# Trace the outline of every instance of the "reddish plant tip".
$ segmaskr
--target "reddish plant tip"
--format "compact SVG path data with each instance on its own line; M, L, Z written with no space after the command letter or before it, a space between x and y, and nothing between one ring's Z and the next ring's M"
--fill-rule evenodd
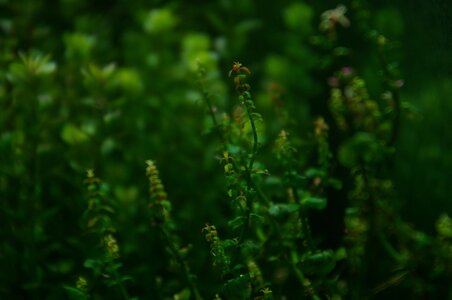
M252 74L251 73L249 69L241 64L240 62L234 62L230 71L229 72L229 76L230 78L232 74L239 75L244 73L248 75Z

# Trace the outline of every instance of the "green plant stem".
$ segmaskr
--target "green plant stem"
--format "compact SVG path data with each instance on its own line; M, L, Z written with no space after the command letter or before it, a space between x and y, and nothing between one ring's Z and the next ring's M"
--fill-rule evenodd
M256 126L253 118L251 114L251 110L246 101L253 101L247 97L244 102L247 113L248 118L249 118L253 134L253 147L248 166L245 166L246 178L248 189L250 189L257 186L253 181L251 174L257 152L258 144L258 138ZM200 84L205 102L206 102L209 112L209 114L225 151L227 150L226 140L224 136L219 127L219 124L213 110L213 106L209 95L204 86L202 82ZM252 204L253 200L249 197L247 197L247 203L245 219L244 225L243 229L239 238L239 245L242 244L248 230L249 225L250 221L250 216L252 209ZM238 168L234 162L232 162L233 167L237 173ZM241 95L245 97L247 95ZM262 199L266 199L263 196ZM262 195L262 191L260 194Z
M253 180L251 174L257 152L258 144L258 138L257 131L254 120L252 117L250 109L246 101L253 101L250 99L245 99L244 103L250 123L252 128L253 136L253 148L248 166L249 167L245 166L246 177L247 187L249 190L253 188L257 191L257 194L261 200L265 203L270 203L270 202L262 191ZM213 110L213 106L208 93L205 88L204 84L200 80L200 86L202 91L203 97L206 103L212 122L213 123L221 143L224 151L227 151L227 142L225 137L219 126L219 123L217 119ZM252 210L253 200L251 197L247 197L247 204L244 224L241 232L239 238L238 246L235 256L237 257L239 254L239 248L242 244L248 232L250 225L250 218ZM235 172L239 172L239 169L234 161L231 161L231 163L235 171ZM245 97L247 95L242 95Z
M253 101L245 94L242 96L245 97L245 105L247 113L248 118L249 118L252 129L253 135L253 147L249 162L248 167L245 166L246 175L247 179L247 184L249 191L254 184L252 180L252 170L257 152L258 144L258 137L256 128L254 120L251 113L251 109L247 101ZM248 195L246 203L247 204L245 216L245 220L241 234L239 240L239 244L240 246L243 242L250 227L250 216L252 212L253 202L253 195Z
M314 250L314 246L310 229L308 218L305 210L301 204L300 206L300 210L299 210L302 228L302 229L305 234L306 241L308 247L310 251ZM300 203L300 200L296 187L293 185L291 186L296 203Z
M37 152L39 141L39 129L40 131L39 124L40 126L39 117L39 105L37 97L32 101L31 124L33 129L31 133L30 141L31 145L31 162L29 170L31 174L30 185L30 190L32 198L35 204L38 204L37 194L38 188L38 184L37 180L38 174L38 150ZM33 94L37 95L37 88L36 85L38 84L33 82L31 86L32 91Z
M368 200L369 202L368 216L369 222L369 226L366 245L366 260L364 274L369 274L368 276L369 284L372 285L374 277L372 275L374 269L377 272L376 268L374 268L375 264L375 258L372 256L375 256L375 239L378 239L384 251L397 262L401 262L403 260L403 256L394 248L386 238L383 232L378 230L376 217L380 211L377 211L377 200L375 196L372 188L370 185L370 181L369 176L364 163L361 164L362 175L364 179L364 186L367 191L369 196Z
M313 251L314 249L314 244L312 239L312 235L310 229L307 213L304 208L301 204L300 198L295 184L293 181L292 176L290 176L289 181L290 182L289 186L292 190L295 202L299 204L300 204L299 215L301 222L303 232L305 236L306 242L309 249L309 250ZM292 174L293 170L291 164L286 162L284 165L289 173L290 174Z
M95 160L93 164L95 166L94 168L97 172L101 173L102 159L102 144L106 134L106 125L104 121L104 118L106 110L106 104L107 102L103 90L103 85L102 88L99 92L99 94L96 99L97 99L97 106L94 107L94 113L99 123L98 130L95 139L97 140L96 145L95 154L94 158Z
M258 148L258 139L257 130L255 124L253 116L252 118L251 110L247 102L248 101L252 101L251 99L247 99L245 98L245 105L247 113L248 118L249 118L252 129L253 137L253 147L248 167L248 172L251 173L253 168L254 163ZM251 176L251 175L252 174L248 175Z
M391 257L396 261L399 262L403 261L404 258L394 247L387 239L385 235L381 232L379 232L378 235L378 237L384 249L388 254Z
M210 100L208 93L203 90L203 92L204 98L208 107L212 121L217 130L217 133L223 147L224 152L225 151L227 150L226 145L226 140L222 132L219 127L219 124L215 115L213 111L213 107ZM252 180L251 175L249 178L251 186L248 187L253 187L255 188L260 199L265 203L269 204L270 202L268 199L256 183ZM235 171L237 172L238 168L234 161L229 162L232 164ZM257 136L256 134L256 138L257 140Z
M251 181L252 185L255 189L257 193L257 195L262 202L268 205L272 204L270 202L270 201L259 186L253 181Z
M129 300L129 297L127 291L124 286L121 280L121 278L117 270L115 269L113 269L113 275L115 276L118 283L118 286L124 299L127 300Z
M243 244L245 238L248 231L250 227L250 217L252 209L253 201L252 197L248 196L247 198L246 196L246 206L245 219L242 230L240 235L238 244L239 246ZM252 187L250 171L246 168L247 178L247 184L248 188Z
M395 143L398 137L400 125L401 103L400 96L398 88L392 86L391 83L394 79L388 67L388 63L385 55L383 49L378 49L378 56L383 68L383 72L385 76L388 83L389 88L392 94L394 102L394 118L393 125L390 138L387 143L388 146L394 146Z
M303 289L307 288L305 286L306 279L302 271L289 259L288 259L290 266L292 270L295 274L296 276L303 288ZM321 298L316 294L314 289L311 291L312 295L310 295L311 299L316 300L320 300Z
M226 143L226 139L222 131L220 130L219 123L215 115L209 93L206 90L204 84L200 81L200 86L202 91L203 97L207 105L211 119L213 124L216 129L218 136L223 146L223 150L225 151L227 150ZM251 115L251 113L248 107L245 102L245 106L247 111L247 115L249 119L252 127L253 135L253 151L252 156L249 163L248 169L251 171L254 164L255 156L257 154L258 140L257 130L255 124L254 120ZM259 188L259 193L262 200L266 200L265 202L269 202L263 194ZM257 189L257 187L252 180L251 176L248 176L248 181L249 179L251 185ZM239 171L236 165L233 161L231 162L235 171Z
M179 264L184 276L186 280L192 295L193 295L196 300L201 300L202 298L200 294L191 277L188 267L182 258L173 241L170 234L164 226L164 225L159 226L159 227L169 248L172 253L172 254L176 259Z
M374 198L372 189L370 185L369 178L364 162L362 162L360 167L361 171L364 181L364 187L368 194L367 213L368 222L369 226L368 227L365 245L365 253L364 270L362 271L362 275L366 274L367 283L369 288L374 285L375 277L375 273L378 272L375 259L375 249L376 251L375 239L377 231L376 225L376 199Z
M388 144L389 146L393 146L397 140L400 126L401 103L400 99L399 94L394 88L392 92L393 92L394 106L395 104L394 111L395 115L394 119L394 123L391 137Z
M375 231L376 237L377 237L386 253L396 261L399 262L403 261L404 258L402 254L400 254L388 240L385 235L383 231L378 231L377 228L374 228L376 225L375 215L380 212L377 212L377 202L376 204L377 199L375 198L373 190L370 185L368 173L365 168L364 163L362 163L362 172L364 180L365 187L369 194L369 210L370 230Z
M389 288L392 286L400 284L409 273L409 271L404 271L400 273L393 276L381 284L377 286L372 289L371 297L375 297L376 295Z
M287 254L285 250L283 250L284 252L284 259L289 265L292 271L295 275L299 282L302 288L305 289L306 278L304 274L297 266L293 261L291 258L287 257ZM284 249L284 247L282 240L282 236L279 225L275 220L272 220L271 224L276 235L280 249ZM312 291L313 294L311 296L313 300L317 300L321 299L316 295L314 288Z
M204 99L207 105L212 122L219 137L223 145L227 144L226 143L225 138L219 126L219 124L215 115L212 103L210 99L210 95L209 94L205 88L203 83L201 82L200 84L203 96Z
M28 86L29 90L25 89L24 100L30 97L31 103L30 114L27 121L25 122L25 126L30 126L28 139L29 147L27 150L28 157L24 159L26 165L28 176L25 176L25 198L20 200L25 202L29 208L25 217L26 218L20 226L24 226L24 231L33 230L38 226L38 214L41 204L39 197L40 184L38 176L38 171L39 163L38 156L39 134L40 125L39 114L39 104L37 96L38 92L38 82L34 79L32 79ZM26 243L30 243L28 246L30 252L34 254L27 263L37 268L39 265L37 257L37 247L38 241L33 235ZM35 273L30 276L34 276L33 280L39 283L38 275Z

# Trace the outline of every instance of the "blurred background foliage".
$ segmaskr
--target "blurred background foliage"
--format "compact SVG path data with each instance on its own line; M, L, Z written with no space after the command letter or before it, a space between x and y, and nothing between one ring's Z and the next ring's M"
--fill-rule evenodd
M173 206L173 215L184 244L191 244L194 250L188 254L191 267L206 294L213 295L216 279L205 270L209 260L208 248L200 231L206 222L225 223L229 206L221 200L225 192L222 168L218 161L218 144L197 83L197 61L203 62L216 110L231 113L236 102L233 89L227 77L233 61L244 62L252 71L251 81L256 104L263 116L268 148L283 127L300 139L294 142L302 147L315 118L326 113L329 94L327 79L335 67L350 65L364 78L371 94L378 95L382 77L378 57L369 42L358 34L372 27L394 42L390 55L391 62L395 62L405 83L400 92L408 113L402 120L392 172L402 217L418 229L431 233L435 233L435 222L442 213L452 211L449 192L452 184L452 126L448 118L452 112L452 21L452 7L447 0L425 1L380 1L366 4L367 10L362 14L350 12L351 27L339 30L343 46L328 54L316 45L321 13L339 4L326 1L252 1L248 0L176 1L0 0L0 185L1 209L0 298L5 299L63 299L67 297L62 286L73 283L84 270L83 263L89 252L81 243L80 218L86 208L84 178L87 169L94 169L103 182L104 193L121 205L116 214L118 237L127 271L134 274L135 280L132 284L136 295L148 295L148 299L157 299L162 278L171 278L172 271L160 257L167 254L158 245L140 206L147 203L148 191L144 162L150 158L156 160ZM345 198L338 200L321 220L339 219L344 214ZM335 234L342 227L320 221L313 227L321 234ZM263 157L269 170L277 168L270 157ZM349 8L363 1L343 1ZM337 247L341 237L330 242ZM297 299L295 291L288 299Z

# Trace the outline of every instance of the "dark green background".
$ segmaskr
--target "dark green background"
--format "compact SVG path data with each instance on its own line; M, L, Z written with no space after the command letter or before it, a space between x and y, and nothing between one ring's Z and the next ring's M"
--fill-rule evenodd
M324 57L309 42L311 36L319 34L318 25L321 12L336 6L334 1L304 1L310 9L292 24L287 20L288 8L302 2L233 0L211 1L168 1L0 0L0 100L1 112L0 152L2 215L2 240L9 241L3 249L0 297L23 299L62 299L61 284L70 284L84 268L80 265L87 251L80 242L79 221L86 203L83 181L86 169L93 167L106 184L107 193L128 209L118 212L119 240L130 246L124 249L125 257L132 252L135 256L124 262L138 276L153 278L166 266L157 257L164 255L162 249L148 249L138 245L155 245L146 229L149 224L140 219L139 205L146 203L148 193L143 161L155 158L174 208L174 215L184 243L192 243L195 250L190 254L193 270L206 285L201 289L210 293L214 279L203 271L209 255L207 246L200 231L206 221L224 225L229 209L224 200L224 179L218 159L218 139L207 130L211 125L202 102L193 68L193 58L197 55L205 56L212 83L211 88L218 110L230 112L235 102L235 94L227 75L233 61L241 61L253 71L251 82L258 109L266 122L268 149L280 129L287 125L294 136L306 137L314 116L326 113L328 90L326 79L335 67L350 65L365 78L373 97L378 97L382 77L381 70L372 45L360 35L356 20L351 17L351 29L340 29L340 42L351 49L351 55L329 68L321 68ZM435 221L442 212L452 212L450 191L452 184L452 140L450 116L452 112L452 7L451 1L369 1L369 25L396 42L389 59L399 64L400 76L405 82L400 96L417 110L414 119L403 118L392 169L402 217L418 229L433 233ZM48 54L57 66L56 73L33 86L10 80L11 65L19 60L18 52ZM282 97L285 107L292 113L290 123L277 119L267 91L271 80L284 86ZM16 143L34 135L37 129L39 138L37 174L34 178L28 171L28 153L17 151ZM93 64L101 68L114 61L117 72L104 85L92 82L80 71ZM155 8L170 12L170 23L155 31L145 28ZM30 120L31 104L41 94L39 123ZM347 195L343 196L329 213L342 217ZM39 187L37 199L31 198L26 190L32 177ZM147 295L155 293L155 284L144 287L137 284L138 293ZM82 45L85 41L71 40L72 33L92 38L92 46ZM262 158L270 170L274 166L270 154ZM151 271L141 267L147 264L155 266Z

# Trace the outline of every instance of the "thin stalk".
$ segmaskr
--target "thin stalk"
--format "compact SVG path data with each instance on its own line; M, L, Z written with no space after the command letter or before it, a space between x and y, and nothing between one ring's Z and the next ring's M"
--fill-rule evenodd
M306 278L303 272L297 267L296 263L294 263L292 259L287 257L287 254L285 250L283 250L284 252L284 259L289 265L293 273L294 273L302 288L303 289L305 289ZM282 236L279 225L275 220L272 220L272 226L277 238L280 250L281 249L285 249L283 245L281 236ZM314 289L312 289L312 294L311 296L313 300L317 300L320 299L317 295Z
M191 294L194 295L195 300L201 300L202 298L200 294L191 277L188 267L182 258L173 241L169 233L164 226L160 226L160 229L172 254L176 259L179 264L189 287Z
M377 223L375 217L379 212L377 210L377 205L375 196L372 187L370 186L369 177L368 173L365 168L364 163L362 163L362 173L364 180L365 187L369 194L369 220L370 225L369 226L369 230L370 234L374 234L376 238L377 237L386 253L396 261L399 262L403 260L403 255L398 252L391 244L387 239L383 232L378 232L377 227L376 229ZM371 247L370 245L367 246Z
M219 138L222 144L223 150L226 151L226 140L222 132L219 127L219 124L215 115L213 111L213 107L210 100L208 93L203 90L203 95L209 110L212 121L217 130L216 130ZM252 180L251 175L249 178L250 182L250 186L247 187L251 188L251 187L255 188L260 199L265 203L269 204L271 202L270 201L263 192L257 184ZM230 162L233 166L234 169L237 173L238 169L238 168L234 161L230 161ZM256 137L257 139L257 134Z
M292 270L295 274L301 285L302 285L303 289L306 289L305 283L306 281L306 279L302 271L289 259L288 259L290 266ZM312 287L311 296L310 294L311 299L315 300L319 300L322 299L318 296L317 295L314 289Z
M246 235L250 226L250 218L253 202L253 201L252 197L247 197L246 200L246 206L245 219L240 236L238 242L239 247L244 241ZM246 168L247 178L247 185L249 189L252 185L251 180L251 176L250 172L248 168Z
M255 187L258 193L263 200L267 200L260 189L257 189L256 185L253 181L251 175L252 169L254 165L255 157L257 153L258 144L258 140L257 129L248 104L247 101L251 101L251 99L245 99L244 103L251 126L253 134L253 147L248 166L245 166L246 177L247 185L248 189ZM219 126L219 123L215 115L210 97L204 86L205 85L200 81L200 85L204 99L208 108L211 119L223 147L223 151L227 151L226 143L226 139L224 135ZM253 200L247 197L247 203L245 219L244 226L240 235L239 240L239 245L242 244L248 230L252 205ZM235 163L232 161L233 168L237 172L239 170Z
M127 291L124 286L121 280L120 281L120 276L116 269L114 269L113 274L115 276L117 283L118 281L118 286L122 295L125 300L129 300L129 297Z
M367 289L374 285L375 279L375 272L377 272L377 267L375 259L376 253L376 248L375 238L377 234L377 224L376 220L377 206L370 184L369 180L369 176L366 170L365 164L362 162L360 167L364 181L364 186L368 194L368 203L367 209L368 227L365 245L365 251L364 270L362 270L362 274L366 274L367 285Z
M398 138L398 134L400 129L400 125L401 103L400 99L399 94L397 91L393 90L393 97L395 106L394 109L395 116L394 117L394 123L391 137L388 144L389 146L393 146Z
M209 94L206 90L203 83L201 81L200 83L201 88L203 96L203 97L207 105L212 122L223 145L225 146L226 144L225 138L219 126L219 124L215 115L212 103L210 99L210 95Z
M370 297L374 297L378 294L387 289L393 286L398 285L404 280L407 275L409 275L409 271L404 271L400 273L393 276L384 282L373 288L372 293Z
M302 228L302 229L306 236L305 236L308 247L311 252L314 248L314 246L310 229L309 224L308 218L305 211L301 205L299 210ZM293 193L296 203L300 203L300 200L296 187L292 185L291 187L293 191Z
M37 152L39 141L39 132L40 128L39 117L39 106L38 99L36 98L32 100L32 105L31 122L32 128L30 140L31 148L30 150L31 154L31 160L29 170L31 177L29 185L31 197L36 205L38 204L37 194L38 188L38 180L37 182L38 174L38 150ZM31 88L34 94L38 94L37 93L36 83L32 82Z
M252 185L255 189L257 193L257 195L260 199L264 203L268 205L270 205L270 201L266 195L264 193L261 188L257 185L256 185L254 181L251 181Z
M245 105L247 113L248 118L249 118L252 129L253 137L253 148L250 159L248 167L248 171L251 172L254 164L255 157L257 153L258 143L258 139L257 130L255 124L254 119L251 114L250 108L247 102L248 101L253 101L250 99L245 99Z
M397 140L400 127L400 123L401 105L400 95L398 89L392 86L391 83L387 83L392 94L394 102L394 117L393 126L390 137L388 141L388 146L393 146ZM383 68L383 71L387 82L394 80L388 67L388 63L385 55L383 49L378 49L378 56Z
M378 237L383 247L387 254L395 260L395 261L400 262L404 259L403 255L398 252L390 242L389 242L384 234L380 232L379 234L378 232Z
M31 97L31 105L30 114L25 122L24 126L30 126L28 133L29 147L26 152L27 156L24 158L28 174L25 174L25 198L18 201L26 201L27 205L22 207L31 207L26 213L23 228L24 231L33 230L37 223L37 218L41 203L39 198L40 182L38 175L38 169L39 163L38 156L39 134L39 105L38 98L34 95L38 95L38 82L33 79L29 85L29 90L25 90L24 99L28 100L27 97ZM36 253L37 245L38 241L33 237L26 241L30 243L28 246L31 253ZM32 255L26 264L29 264L37 267L39 264L36 255ZM36 282L40 282L39 277L35 272L30 274ZM31 201L31 205L27 204Z
M254 120L252 116L248 101L252 101L250 97L246 95L243 96L247 98L244 101L248 117L250 121L251 126L253 135L253 147L249 163L247 168L245 165L245 169L247 178L247 183L248 189L251 189L254 184L251 176L256 154L257 154L258 142L258 138L257 131ZM249 229L250 225L250 216L252 211L253 201L253 197L247 197L246 200L247 205L246 210L245 220L241 234L239 240L239 245L242 244Z
M368 202L369 200L368 216L369 222L369 226L365 248L366 250L366 258L364 274L368 274L368 282L370 286L374 284L375 278L373 271L377 272L375 262L375 254L376 239L380 242L383 250L392 258L396 261L399 262L403 260L403 256L394 248L386 238L383 232L379 231L378 225L376 217L379 213L377 204L377 200L374 194L374 192L370 184L370 180L369 175L365 167L363 162L361 167L364 180L365 188L369 195Z

